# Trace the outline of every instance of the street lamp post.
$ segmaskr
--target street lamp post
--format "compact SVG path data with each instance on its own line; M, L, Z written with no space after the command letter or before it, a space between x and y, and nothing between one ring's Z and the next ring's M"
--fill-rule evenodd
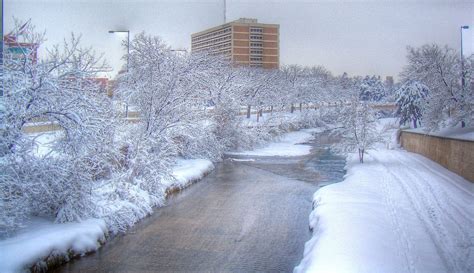
M461 67L461 82L462 94L463 94L465 86L465 80L464 69L464 65L463 46L463 29L469 29L469 26L465 25L460 27L461 45ZM463 127L464 128L466 124L464 120L462 121L461 122L461 127Z
M112 34L115 33L127 33L127 62L126 69L128 73L129 71L129 67L130 49L130 31L128 30L109 30L108 32ZM125 103L126 109L126 118L128 118L128 103Z
M465 25L467 26L461 26L460 30L461 42L461 58L462 80L462 87L464 90L465 83L464 70L464 66L463 49L463 29L469 29L469 26Z

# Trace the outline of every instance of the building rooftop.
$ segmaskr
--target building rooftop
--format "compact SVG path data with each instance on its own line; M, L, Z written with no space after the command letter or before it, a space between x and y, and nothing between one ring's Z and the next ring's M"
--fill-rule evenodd
M232 21L216 26L206 29L202 31L191 34L192 37L204 34L205 33L219 29L225 27L233 25L254 25L263 27L266 26L276 27L279 28L279 24L272 24L258 23L258 20L254 18L239 18L239 19Z
M238 23L253 24L258 23L258 20L253 18L240 18L237 20L232 21L229 23L234 23L232 22Z

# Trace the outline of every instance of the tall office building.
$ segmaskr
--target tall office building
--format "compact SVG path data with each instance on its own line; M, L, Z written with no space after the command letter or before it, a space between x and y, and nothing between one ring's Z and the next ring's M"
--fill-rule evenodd
M257 19L240 18L239 20L234 21L202 31L191 35L192 44L191 47L192 52L197 52L206 50L214 54L222 54L238 65L247 65L253 67L260 67L274 69L279 67L279 24L266 24L258 23Z

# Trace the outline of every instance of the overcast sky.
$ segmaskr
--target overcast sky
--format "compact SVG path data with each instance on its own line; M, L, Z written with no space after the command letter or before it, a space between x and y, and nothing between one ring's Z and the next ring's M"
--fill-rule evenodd
M257 18L259 22L280 24L280 56L282 64L323 65L335 74L346 72L352 75L362 75L375 74L383 77L390 75L397 76L405 64L406 45L419 46L426 43L437 43L460 49L460 25L469 25L470 29L464 31L464 49L467 54L474 53L474 0L390 0L342 1L338 0L290 1L249 1L227 0L227 21L244 17ZM127 35L109 34L108 29L129 29L133 35L144 30L150 34L159 35L174 48L190 48L190 34L223 23L223 0L208 1L118 0L4 0L4 31L11 29L14 17L25 20L30 17L39 30L46 30L48 40L45 47L59 42L71 32L82 33L84 45L93 46L97 52L104 52L108 62L116 71L109 76L113 76L123 62L121 57L125 50L120 46L120 41Z

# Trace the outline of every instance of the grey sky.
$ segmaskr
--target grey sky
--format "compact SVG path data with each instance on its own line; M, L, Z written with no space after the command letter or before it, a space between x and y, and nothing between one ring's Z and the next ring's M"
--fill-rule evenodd
M390 75L397 76L405 63L406 45L419 46L425 43L447 44L459 50L460 42L460 25L469 25L470 29L464 31L464 47L467 54L474 53L474 1L450 0L404 0L340 1L336 0L314 1L247 1L227 0L227 19L232 20L242 17L258 18L259 22L280 24L281 64L323 65L336 74L345 73L361 75L374 74L383 76ZM127 35L107 34L109 29L130 29L132 35L144 30L150 34L159 35L174 48L190 48L190 34L223 23L223 1L185 1L65 0L4 0L4 8L5 32L12 27L12 16L22 19L31 18L38 30L46 30L48 39L46 46L59 42L71 32L83 33L83 44L92 46L99 52L104 52L108 63L116 70L124 62L120 59L124 51L119 42Z

